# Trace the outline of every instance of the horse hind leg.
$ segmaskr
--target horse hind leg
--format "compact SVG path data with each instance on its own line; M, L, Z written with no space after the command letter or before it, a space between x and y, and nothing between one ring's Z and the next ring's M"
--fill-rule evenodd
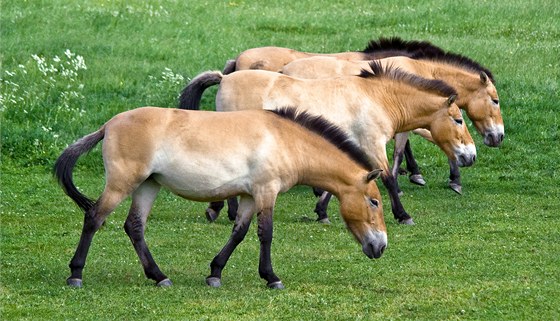
M90 246L94 236L104 222L107 217L127 195L126 193L108 190L106 189L92 208L85 212L84 217L84 222L82 231L78 245L74 255L70 262L69 267L71 271L71 275L67 280L67 285L74 287L82 287L82 273Z
M124 226L124 230L129 237L143 267L146 277L156 281L156 286L171 286L172 282L161 271L153 258L145 241L144 235L146 222L155 199L161 187L161 186L154 181L150 179L142 183L132 196L132 203L126 220Z
M215 256L210 265L211 273L206 279L207 284L212 287L221 287L221 279L222 271L234 250L240 242L244 239L249 228L254 211L255 203L252 197L248 196L242 196L240 199L238 211L230 238L226 244L219 253Z

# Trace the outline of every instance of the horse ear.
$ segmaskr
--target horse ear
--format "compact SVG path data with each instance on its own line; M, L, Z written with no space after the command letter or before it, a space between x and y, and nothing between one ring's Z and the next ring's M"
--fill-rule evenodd
M368 173L366 178L366 182L369 182L378 178L383 170L381 169L376 169Z
M448 107L452 105L456 100L457 98L457 94L454 94L450 96L449 97L447 100L447 103Z
M487 84L489 80L489 78L487 74L483 71L481 71L480 74L480 79L482 83L483 84Z

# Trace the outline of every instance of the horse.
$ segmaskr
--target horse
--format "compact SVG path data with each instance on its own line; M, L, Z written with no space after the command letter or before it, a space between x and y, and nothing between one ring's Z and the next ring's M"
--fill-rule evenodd
M281 47L268 46L248 49L239 54L234 60L228 60L225 65L222 73L226 75L235 71L242 70L257 69L278 72L287 64L295 60L315 56L326 56L349 60L372 60L395 56L409 56L415 53L422 53L426 52L435 53L442 53L443 51L439 48L426 41L405 41L398 37L381 37L377 40L371 40L363 51L352 51L337 53L314 53L298 51L293 49Z
M374 180L379 177L380 170L374 168L362 150L340 129L323 118L287 108L274 111L248 111L221 113L150 107L143 107L118 114L92 133L83 137L63 151L54 166L54 174L64 191L85 213L82 233L75 253L69 264L71 275L67 280L68 286L82 287L82 273L93 236L108 216L128 195L132 195L132 202L124 228L132 243L143 267L145 275L159 286L169 286L173 283L161 271L152 257L144 238L145 225L153 203L162 185L181 197L196 201L210 201L240 195L239 209L231 236L224 247L210 263L211 273L206 279L208 286L220 287L222 271L235 248L244 239L255 211L257 216L260 245L259 273L270 288L284 288L283 284L273 270L271 260L271 245L273 233L273 212L277 195L298 184L319 186L333 193L340 201L340 212L348 229L360 244L365 255L370 258L380 258L387 245L387 236L380 193ZM91 150L100 140L104 140L102 151L106 177L105 188L96 202L79 192L73 182L72 173L79 156ZM312 156L322 152L330 154L329 159Z
M369 64L373 72L364 71L358 76L353 76L324 79L306 79L296 78L273 72L260 70L240 70L225 76L220 71L209 71L196 76L182 92L184 108L198 108L203 89L215 84L220 84L216 98L216 111L230 111L248 109L273 109L283 105L296 105L300 108L314 114L321 115L350 133L353 140L363 148L373 164L383 170L381 175L382 181L389 193L394 217L401 224L414 224L412 218L405 210L400 201L395 178L389 169L386 151L386 143L398 132L404 132L419 128L430 129L435 142L450 159L457 160L459 166L472 166L476 157L476 148L455 101L457 94L455 90L440 80L430 80L389 67L384 67L374 61ZM206 213L208 220L214 220L220 207L211 204ZM319 217L320 221L327 222L329 218Z
M448 53L441 55L427 55L407 57L390 57L378 60L384 66L390 65L426 78L436 78L444 81L456 89L458 93L457 105L466 112L467 116L471 119L476 129L484 138L484 142L487 146L494 147L501 145L504 137L504 126L500 108L498 95L494 82L488 75L469 59L458 55ZM362 69L370 70L368 61L356 61L344 60L331 57L321 57L317 56L293 61L283 67L281 73L292 76L311 79L316 78L328 78L343 75L358 75ZM401 133L396 135L396 139L394 158L393 175L397 175L403 155L408 143L408 133ZM462 193L459 170L455 162L450 160L450 178L449 185L451 189L460 194ZM412 154L407 154L407 163L412 170L410 178L413 183L424 185L425 181L420 173ZM420 135L430 140L429 132L417 131Z

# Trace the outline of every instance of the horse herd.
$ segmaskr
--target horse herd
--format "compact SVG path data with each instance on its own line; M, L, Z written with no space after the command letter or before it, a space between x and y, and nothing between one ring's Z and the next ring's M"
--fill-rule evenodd
M315 209L319 221L328 222L327 205L332 194L340 200L340 215L368 258L379 258L388 244L381 197L375 181L379 177L387 189L394 218L402 224L415 224L401 202L396 176L404 156L412 183L423 185L425 181L413 157L408 135L411 130L436 144L448 156L450 168L450 188L461 194L459 166L472 166L476 158L475 145L462 116L463 108L488 146L497 147L503 142L504 129L497 92L492 73L470 58L446 51L426 41L405 41L397 37L372 40L364 51L327 54L306 53L280 47L263 47L246 50L235 59L227 62L223 71L207 71L192 79L182 92L178 109L150 107L139 108L118 114L94 132L73 143L63 152L54 165L54 173L65 192L85 213L82 233L75 253L69 265L71 272L66 284L75 287L82 287L82 273L93 236L116 206L131 194L132 202L124 227L138 255L146 276L162 287L172 284L153 259L144 238L145 225L153 203L162 186L187 199L212 202L206 211L207 220L215 221L227 198L229 218L235 221L229 241L211 262L207 285L220 287L222 271L235 248L244 238L256 212L260 245L259 274L270 288L284 288L281 280L273 271L271 257L274 205L278 194L300 184L311 186L320 198ZM101 142L107 184L96 202L82 194L73 183L72 172L79 157ZM216 112L198 111L204 89L217 84ZM386 152L386 145L393 138L395 142L392 169Z

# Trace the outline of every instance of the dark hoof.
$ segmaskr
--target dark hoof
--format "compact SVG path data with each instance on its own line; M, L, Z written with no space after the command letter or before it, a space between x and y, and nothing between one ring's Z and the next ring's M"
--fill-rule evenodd
M408 218L410 219L401 220L400 219L399 224L408 225L415 225L415 223L414 223L412 218Z
M212 209L211 208L207 208L205 212L206 217L209 222L213 222L217 219L218 215L218 213Z
M169 287L173 285L171 281L167 278L157 283L156 286L161 287Z
M206 280L207 285L211 286L209 287L214 287L216 288L221 286L221 279L216 277L207 277Z
M455 192L460 195L462 195L462 186L459 184L453 183L449 183L449 187Z
M280 289L280 290L285 288L281 281L276 281L278 282L275 282L267 284L267 287L271 289Z
M71 287L77 288L81 288L82 286L82 279L74 278L69 278L65 281L67 281L67 285L69 285Z
M421 174L414 174L409 177L410 182L418 185L423 186L427 183L426 182Z
M327 218L319 219L317 221L318 223L323 224L330 225L331 223L328 217Z

